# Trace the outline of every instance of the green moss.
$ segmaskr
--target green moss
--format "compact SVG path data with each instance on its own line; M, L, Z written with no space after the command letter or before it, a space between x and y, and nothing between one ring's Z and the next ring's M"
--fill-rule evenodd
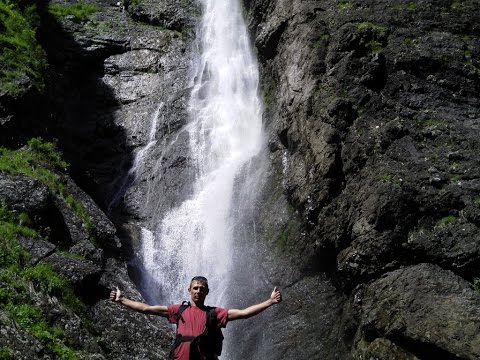
M62 359L65 360L75 360L80 359L76 354L76 352L72 349L62 343L54 342L49 345L49 349L51 350Z
M475 278L473 281L473 289L478 292L480 293L480 278Z
M327 33L322 33L324 34L321 34L317 41L314 43L313 47L316 49L325 47L325 44L329 42L331 36Z
M43 183L51 189L59 193L63 193L64 187L57 175L46 167L52 167L63 170L69 165L66 162L62 161L59 155L55 152L52 144L44 142L38 138L30 140L27 147L18 151L14 151L0 147L0 171L5 173L16 174L20 173L36 179Z
M339 0L338 3L338 8L343 10L347 10L352 8L352 2L349 0Z
M80 21L84 21L88 19L88 16L98 11L98 7L95 5L83 2L75 2L77 3L66 5L68 4L50 4L48 7L48 11L52 14L58 17L73 16L76 20Z
M446 216L440 219L436 222L435 227L445 227L456 222L459 218L457 216L449 215L450 216Z
M463 7L462 2L458 0L453 0L455 1L452 1L450 8L454 10L461 9Z
M393 178L392 175L388 174L385 174L380 177L380 179L381 181L387 183L392 182Z
M407 37L403 40L403 44L406 46L412 46L416 44L416 39Z
M128 30L125 24L116 22L112 20L108 20L106 21L90 21L86 24L85 28L92 30L98 33L108 33L112 32L113 29L116 29L116 31L124 31Z
M474 204L478 207L480 207L480 196L476 196L473 201Z
M39 161L47 162L60 170L64 170L68 167L68 163L62 160L61 156L57 152L54 145L51 143L43 141L41 138L32 138L28 143L29 150L34 154Z
M277 95L278 89L278 83L274 80L270 80L264 88L263 95L264 103L267 107L270 106L275 103L278 93Z
M92 221L90 216L84 206L76 199L73 196L69 195L64 199L67 204L80 218L85 225L87 230L87 231L92 232L94 228L94 225Z
M375 53L380 53L383 49L384 48L383 44L378 41L372 40L366 44L366 46L370 52Z
M4 205L0 205L0 307L25 331L29 333L43 343L50 351L61 359L78 359L74 350L69 348L63 330L51 326L42 312L32 301L31 290L32 285L37 291L59 299L66 306L87 322L85 305L77 298L67 279L55 272L50 264L43 264L31 265L29 261L30 255L19 245L17 238L21 236L38 237L36 231L32 229L18 224L25 220L25 216L11 211Z
M436 118L431 118L417 117L416 119L415 117L415 122L419 125L425 127L436 127L445 125L446 123L444 120Z
M0 263L5 268L9 267L24 266L29 259L29 255L20 245L16 239L21 236L30 237L38 237L36 231L27 227L20 225L20 220L3 205L0 204Z
M32 84L41 92L44 87L44 80L43 75L47 66L46 54L36 40L36 34L37 22L36 9L34 5L20 9L13 1L7 0L0 0L0 92L5 92L15 96L23 90L24 86L28 86L29 81L24 81L21 79L30 79Z
M408 11L415 12L417 9L417 4L415 2L411 2L407 4L406 8Z
M408 233L408 242L414 242L419 238L426 236L428 237L432 235L432 232L424 227L423 226L413 230Z
M295 243L295 242L298 237L299 230L300 228L297 222L293 221L285 226L280 232L277 232L277 244L280 250L285 253L291 252Z
M0 360L14 360L14 358L12 354L12 352L8 347L4 346L0 346Z
M65 171L68 167L68 163L65 162L56 151L52 143L45 142L39 138L33 138L28 142L27 147L16 151L0 148L0 172L15 174L19 173L37 179L51 190L61 195L66 203L82 221L85 225L87 231L92 232L95 227L87 211L81 203L71 195L64 196L65 190L65 186L59 175L52 170Z
M450 178L449 179L451 183L455 183L461 180L462 180L462 176L458 175L452 175L448 177Z
M61 299L65 304L71 310L84 316L85 314L85 308L83 304L75 295L66 278L56 273L49 264L38 264L23 271L22 275L25 279L30 281L43 292Z
M389 30L385 27L380 25L374 24L370 22L360 22L355 24L358 29L364 29L369 28L382 35L385 35L388 31Z

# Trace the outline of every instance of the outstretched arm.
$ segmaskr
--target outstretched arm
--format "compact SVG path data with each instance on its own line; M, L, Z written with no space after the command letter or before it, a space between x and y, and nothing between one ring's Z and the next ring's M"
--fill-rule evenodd
M271 306L278 303L282 300L280 291L275 287L272 292L270 298L261 303L250 306L244 309L228 309L228 319L229 321L248 318L258 314L266 309Z
M117 287L116 290L112 290L110 294L110 300L115 302L121 304L130 309L141 313L161 316L166 317L168 316L168 310L167 306L154 305L154 306L150 305L140 302L131 300L123 296L123 294Z

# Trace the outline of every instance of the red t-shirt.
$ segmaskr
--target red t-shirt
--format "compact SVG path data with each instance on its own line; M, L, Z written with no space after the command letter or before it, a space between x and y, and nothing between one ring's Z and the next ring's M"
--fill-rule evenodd
M177 335L185 336L193 336L195 337L201 335L205 329L207 312L195 306L189 306L182 312L181 317L183 318L184 322L182 320L178 321ZM190 342L182 342L175 350L173 359L184 360L189 360L190 350ZM216 307L215 310L217 321L217 326L225 328L228 320L228 310L223 308ZM180 304L168 306L168 320L170 323L177 324L177 314Z

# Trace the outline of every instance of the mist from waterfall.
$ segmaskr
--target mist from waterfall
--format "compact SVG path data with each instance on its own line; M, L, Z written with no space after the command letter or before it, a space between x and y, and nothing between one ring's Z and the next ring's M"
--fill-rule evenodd
M193 185L193 194L184 202L160 217L154 228L142 230L142 265L146 274L143 289L155 287L160 289L161 299L154 299L165 304L178 302L186 298L186 288L191 277L197 275L205 275L214 289L209 295L208 302L219 305L224 304L226 299L225 292L233 265L233 229L238 226L238 210L250 207L232 203L251 199L255 181L249 180L247 168L263 147L262 114L261 102L258 96L258 67L251 50L246 27L242 18L238 0L202 0L203 16L197 34L198 56L192 70L192 89L189 105L190 122L187 127L191 157L196 179Z

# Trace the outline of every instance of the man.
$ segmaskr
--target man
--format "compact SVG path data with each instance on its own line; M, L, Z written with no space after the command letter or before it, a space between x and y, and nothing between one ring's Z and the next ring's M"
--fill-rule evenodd
M209 292L208 282L206 278L201 276L197 276L192 279L188 288L188 292L191 300L186 307L180 304L167 306L159 305L149 305L144 303L131 300L125 297L118 288L110 292L110 299L131 309L145 314L149 314L161 316L167 318L170 323L177 324L177 336L172 349L172 358L179 360L187 360L194 358L209 360L218 359L217 355L213 349L202 345L203 340L198 340L205 336L208 343L208 336L212 337L216 330L222 327L226 327L228 321L241 319L245 319L258 314L271 306L280 302L282 298L279 290L275 287L272 292L270 298L260 303L248 307L244 309L237 309L211 308L204 305L205 299ZM207 317L214 311L213 319L215 323L212 328L208 327Z

